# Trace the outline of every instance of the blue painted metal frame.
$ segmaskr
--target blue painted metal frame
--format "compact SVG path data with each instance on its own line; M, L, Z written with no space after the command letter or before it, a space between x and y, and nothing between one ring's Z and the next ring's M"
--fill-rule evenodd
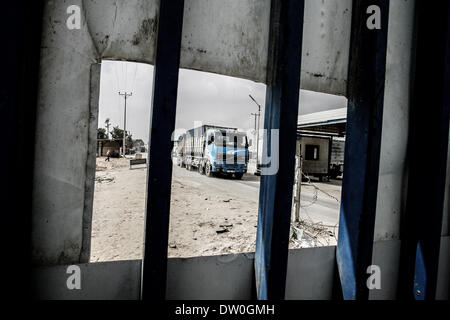
M367 267L371 265L380 157L386 62L389 9L389 0L353 0L353 9L349 71L348 76L348 107L344 169L340 215L339 235L336 255L343 296L347 300L361 300L368 299L368 290L366 286L367 274ZM365 24L369 16L366 12L369 5L378 5L381 10L381 30L369 30Z
M406 208L402 219L402 227L401 232L402 244L398 295L398 299L434 300L436 293L442 223L444 205L446 176L450 113L450 0L436 2L431 5L422 1L416 1L416 55L412 102L410 112L410 128L408 157L409 163L408 190Z
M172 137L175 128L177 97L179 69L184 6L184 0L160 0L160 6L154 75L152 114L150 127L149 160L147 183L146 217L145 228L145 243L142 272L141 287L141 299L156 299L161 300L165 299L167 270L167 253L169 226L172 168L171 154L173 146Z
M292 199L295 160L297 120L298 114L302 44L304 7L304 0L273 0L271 7L271 16L269 42L269 52L265 116L265 127L268 141L266 149L271 145L272 129L279 129L279 150L263 150L263 154L274 155L277 151L279 155L279 171L274 175L265 175L261 177L255 262L255 275L258 300L279 300L284 299L285 291Z

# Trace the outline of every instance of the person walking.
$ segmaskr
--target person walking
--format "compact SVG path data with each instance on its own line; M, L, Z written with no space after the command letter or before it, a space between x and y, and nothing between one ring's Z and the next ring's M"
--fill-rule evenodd
M109 150L108 149L106 156L107 156L105 160L106 161L110 162L111 151Z

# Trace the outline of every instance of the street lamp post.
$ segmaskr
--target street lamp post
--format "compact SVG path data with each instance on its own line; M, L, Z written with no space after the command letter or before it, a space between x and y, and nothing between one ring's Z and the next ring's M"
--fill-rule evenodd
M256 147L257 151L256 152L256 171L259 175L260 170L259 163L259 137L260 123L261 109L261 105L251 96L253 95L249 95L249 96L255 103L258 107L258 113L256 114L251 113L253 114L251 115L255 115L255 128L256 126L256 117L258 118L257 123L256 134L257 138Z

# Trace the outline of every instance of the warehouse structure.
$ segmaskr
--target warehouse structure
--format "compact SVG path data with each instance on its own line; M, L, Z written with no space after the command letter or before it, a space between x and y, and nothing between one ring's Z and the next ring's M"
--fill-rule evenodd
M123 139L97 139L97 156L102 157L107 156L109 150L111 156L115 157L119 157L121 153L121 149L123 144Z
M335 178L343 174L345 139L345 133L347 112L347 108L341 108L327 111L318 112L299 116L297 128L297 141L300 154L302 158L302 172L308 176L318 176L321 181L325 178Z
M300 116L299 116L297 128L298 134L310 134L315 133L325 135L340 137L344 137L346 132L347 112L347 108L339 108L326 111L312 113Z
M3 77L9 80L1 90L8 134L25 143L25 132L35 131L36 150L33 167L23 159L7 159L5 179L9 184L1 200L29 215L6 215L6 224L24 238L21 249L6 248L4 254L15 261L15 268L5 284L16 297L32 282L34 298L67 299L252 299L255 288L257 299L449 299L449 162L450 12L450 1L428 4L423 1L355 0L246 0L230 3L220 0L139 0L123 2L74 0L34 2L2 2L1 30L16 29L16 34L6 32L4 40L9 46L0 53L2 58L9 61ZM172 164L170 160L176 112L178 71L180 67L239 77L268 84L264 127L269 132L265 146L279 160L262 166L256 252L231 256L167 259ZM100 64L103 59L126 60L154 64L155 71L150 142L144 256L142 260L99 263L89 263L92 205L95 164ZM299 88L347 96L348 100L345 162L338 244L334 247L288 250L299 95ZM82 282L81 290L68 290L66 283L70 264L81 268ZM82 19L80 29L70 29L66 23L68 5L81 7ZM367 286L368 270L373 264L381 268L382 288L371 290ZM20 273L27 262L27 236L32 244L33 277L31 281ZM368 9L375 4L380 8L380 28L368 28ZM426 139L434 157L422 157L422 139ZM21 202L12 201L14 192L20 194ZM36 24L31 31L25 27L25 21ZM421 169L425 167L434 169L433 176ZM20 172L20 179L10 174L14 169ZM281 141L275 151L272 141ZM434 90L425 90L431 81Z

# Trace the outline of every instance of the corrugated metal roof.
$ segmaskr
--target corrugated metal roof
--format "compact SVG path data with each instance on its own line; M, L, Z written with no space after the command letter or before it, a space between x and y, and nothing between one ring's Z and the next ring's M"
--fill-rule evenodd
M339 123L345 123L347 115L347 108L340 108L326 111L313 113L304 115L298 117L298 127L308 127L314 125L323 125Z

